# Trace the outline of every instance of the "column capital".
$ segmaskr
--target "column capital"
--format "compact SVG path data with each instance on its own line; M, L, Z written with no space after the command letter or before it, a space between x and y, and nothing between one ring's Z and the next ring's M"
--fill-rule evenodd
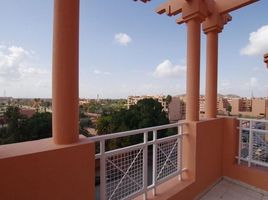
M203 21L210 15L214 12L214 1L210 0L209 1L199 0L196 0L192 1L187 1L183 4L182 11L182 18L184 22L186 22L192 19L198 18L200 21L201 22ZM177 22L178 24L178 21Z
M207 17L205 21L203 22L202 27L205 34L209 33L210 32L215 32L219 33L222 32L223 29L225 24L232 20L232 16L228 14L222 14L222 15L217 12L214 12L214 13Z

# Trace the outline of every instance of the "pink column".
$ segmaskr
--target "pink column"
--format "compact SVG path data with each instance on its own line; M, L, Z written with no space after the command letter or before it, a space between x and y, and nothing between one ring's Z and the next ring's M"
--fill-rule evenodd
M186 96L187 96L186 101L187 99L186 108L186 120L189 121L198 121L199 119L199 105L200 77L200 25L201 21L199 17L188 19L190 20L186 21L187 25L187 75Z
M79 0L54 0L54 19L53 42L53 59L52 82L52 95L53 117L53 139L56 144L68 144L77 142L79 134L79 112L78 108L79 94L79 32Z
M217 97L218 75L218 35L223 29L224 25L228 23L232 18L229 14L225 14L221 15L216 11L214 11L214 13L208 16L203 24L203 30L206 35L207 39L206 62L206 87L205 92L206 90L205 97L205 114L206 118L216 118L217 114Z
M207 64L206 69L206 80L205 99L205 114L206 118L216 118L217 112L217 92L218 62L218 31L219 30L215 29L214 30L207 32L206 31L207 39L207 51L206 60Z

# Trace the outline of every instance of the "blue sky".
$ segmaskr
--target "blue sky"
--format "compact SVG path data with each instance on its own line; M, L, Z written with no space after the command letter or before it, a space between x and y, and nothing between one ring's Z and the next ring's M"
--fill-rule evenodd
M145 95L167 94L176 95L185 93L186 25L176 25L175 18L157 15L154 10L163 0L153 0L147 4L140 3L129 0L81 0L80 43L80 97L96 98L98 93L101 98L124 98L130 95ZM1 0L0 5L0 63L0 97L5 92L7 96L20 97L51 97L51 64L53 0L29 0L25 1L17 0ZM219 48L219 81L218 88L220 93L227 94L237 94L243 96L251 96L251 90L254 96L267 96L268 87L267 70L263 61L263 53L268 51L268 1L261 1L240 10L232 13L233 19L224 29L220 35ZM201 81L201 93L204 94L205 72L205 36L202 32Z

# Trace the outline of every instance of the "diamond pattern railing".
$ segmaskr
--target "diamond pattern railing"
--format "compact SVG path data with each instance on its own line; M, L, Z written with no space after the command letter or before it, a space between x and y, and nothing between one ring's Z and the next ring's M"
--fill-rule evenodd
M239 141L238 160L239 164L243 161L249 162L248 163L249 168L252 164L261 166L268 167L268 122L267 120L245 119L239 119L240 121L240 126L238 127L239 131Z
M180 176L182 172L182 155L183 127L187 125L184 123L177 123L167 125L119 133L106 135L90 138L90 140L100 145L100 153L96 155L96 159L100 159L100 200L111 200L132 199L141 195L146 199L148 190L153 190L153 193L156 194L156 189L159 184L175 176ZM107 150L108 143L113 141L130 137L137 141L142 141L128 146L111 150ZM143 141L141 137L143 134Z
M160 180L178 171L179 166L178 165L178 149L179 141L178 139L174 139L169 141L157 144L157 180Z

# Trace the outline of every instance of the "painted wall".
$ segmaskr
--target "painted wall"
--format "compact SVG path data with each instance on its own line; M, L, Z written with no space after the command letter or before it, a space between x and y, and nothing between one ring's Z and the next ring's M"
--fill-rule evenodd
M162 194L162 198L156 198L159 199L163 199L176 200L180 199L187 200L191 200L209 188L221 178L225 176L259 188L268 191L268 173L267 169L260 168L248 167L245 165L238 165L235 157L238 155L238 129L237 131L238 121L234 118L221 118L214 120L205 121L193 123L190 123L189 128L190 133L186 142L186 150L183 154L183 156L192 156L190 157L184 157L186 166L189 170L184 177L184 181L179 184L175 183L172 187L177 187L177 194L174 190L172 195L168 194L172 192L165 192L169 195ZM196 146L194 145L196 140ZM186 184L188 181L190 184ZM187 185L184 187L181 185Z
M75 200L73 199L85 200L94 199L95 178L94 155L94 144L90 143L84 139L80 139L79 143L72 145L54 145L51 139L46 139L37 141L1 146L0 149L0 175L1 179L0 184L0 199L7 200L59 200Z
M190 167L189 173L195 173L194 183L185 188L175 195L167 199L174 200L182 199L185 200L191 200L195 198L199 194L209 187L218 180L222 177L222 152L223 144L222 146L223 134L223 119L215 119L217 120L200 121L202 122L191 123L189 128L192 131L189 136L193 139L191 140L194 141L194 137L196 140L196 148L195 152L196 156L188 159L189 164L184 167ZM192 150L194 150L194 143L191 144Z

